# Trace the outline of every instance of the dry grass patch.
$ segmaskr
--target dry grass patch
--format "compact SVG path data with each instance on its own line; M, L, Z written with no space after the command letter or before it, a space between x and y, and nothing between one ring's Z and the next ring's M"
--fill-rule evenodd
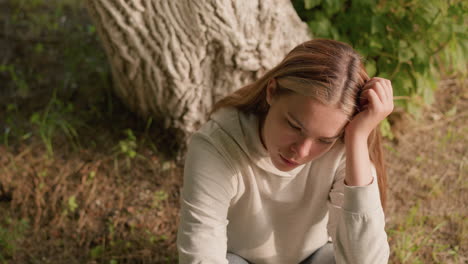
M106 155L86 150L78 152L62 153L50 158L42 142L30 146L21 145L15 150L0 147L0 181L3 212L3 222L0 226L0 241L7 240L2 246L10 249L0 254L1 260L13 263L86 263L90 262L108 263L113 260L119 263L173 263L175 254L175 228L178 220L177 213L180 170L171 162L163 162L151 153L142 153L131 159L114 153ZM15 236L7 237L1 230L6 230Z
M392 263L466 263L468 259L468 204L468 182L466 178L468 174L468 95L467 82L454 78L443 81L436 95L436 103L430 108L425 110L420 120L413 120L407 115L394 126L397 137L396 142L386 142L387 154L387 161L389 165L389 207L387 213L387 228L389 232L392 254Z

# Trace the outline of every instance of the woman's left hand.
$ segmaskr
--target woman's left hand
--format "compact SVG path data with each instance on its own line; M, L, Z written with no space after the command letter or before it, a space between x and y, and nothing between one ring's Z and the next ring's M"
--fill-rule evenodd
M353 118L348 124L345 129L345 135L353 137L362 137L367 138L373 129L392 112L394 107L393 100L393 89L390 81L384 78L374 77L365 84L359 100L360 106L360 112L356 115Z

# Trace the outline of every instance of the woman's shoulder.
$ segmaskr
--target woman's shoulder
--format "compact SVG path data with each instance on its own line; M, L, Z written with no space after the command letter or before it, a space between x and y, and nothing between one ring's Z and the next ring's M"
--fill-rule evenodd
M228 130L234 126L238 119L238 110L231 107L222 108L211 114L208 120L198 129L194 135L198 134L202 134L209 137L218 130L223 129Z
M234 108L231 107L227 108L222 108L212 114L209 120L199 128L199 130L193 134L189 143L189 148L215 148L225 159L234 159L236 153L241 151L241 146L243 143L244 138L241 126L240 125L239 116L240 112Z

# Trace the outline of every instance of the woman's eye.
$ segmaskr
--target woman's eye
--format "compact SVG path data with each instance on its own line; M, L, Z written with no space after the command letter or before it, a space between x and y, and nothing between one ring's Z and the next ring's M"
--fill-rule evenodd
M323 144L332 144L333 142L334 141L327 140L319 139L319 142Z
M293 124L288 120L289 121L287 121L290 127L296 130L301 130L301 128L296 126Z

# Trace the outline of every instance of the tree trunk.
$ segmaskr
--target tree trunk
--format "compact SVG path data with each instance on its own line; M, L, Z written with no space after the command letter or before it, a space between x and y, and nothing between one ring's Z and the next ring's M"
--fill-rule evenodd
M132 110L145 117L151 116L163 121L164 128L175 128L182 131L182 142L205 120L207 114L215 101L250 82L278 63L288 51L296 45L310 38L306 24L301 22L289 0L97 0L86 0L88 8L104 46L111 64L116 92L128 106Z

